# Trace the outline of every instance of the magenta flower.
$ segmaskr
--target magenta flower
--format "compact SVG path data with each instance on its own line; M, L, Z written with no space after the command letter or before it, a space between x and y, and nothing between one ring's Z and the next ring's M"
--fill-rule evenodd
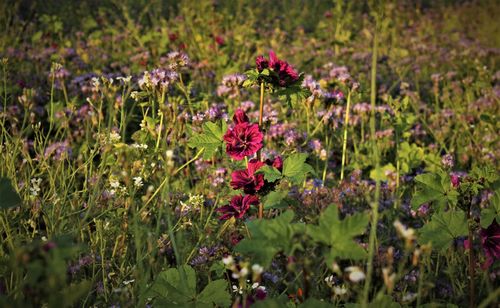
M255 159L253 159L248 162L248 168L243 170L237 170L233 172L231 176L233 180L229 183L234 190L241 189L247 194L254 194L260 190L264 185L264 174L255 174L256 171L266 164Z
M279 156L278 156L271 162L270 160L266 160L266 164L267 164L277 169L281 172L283 167L283 161L281 157Z
M236 125L231 129L229 129L224 136L224 141L226 141L226 151L234 160L240 160L247 156L250 156L254 154L262 148L263 134L261 133L257 124L252 124L248 122L248 118L242 110L238 109L233 118Z
M222 220L226 220L232 217L238 218L242 218L249 209L251 205L258 205L259 201L258 197L254 195L247 195L245 196L239 195L233 197L228 205L221 207L216 210L223 215L218 219Z
M235 124L246 123L250 122L249 121L249 119L245 112L241 109L237 109L233 117L233 120Z
M500 225L494 219L492 223L488 228L480 230L481 242L486 259L485 263L481 266L483 270L489 268L496 260L500 259Z
M272 81L273 84L278 85L282 87L286 87L294 83L299 79L299 75L291 65L287 62L283 60L277 58L276 54L272 51L270 51L269 56L269 61L261 55L256 58L256 65L259 72L266 68L268 68L274 72L276 76Z

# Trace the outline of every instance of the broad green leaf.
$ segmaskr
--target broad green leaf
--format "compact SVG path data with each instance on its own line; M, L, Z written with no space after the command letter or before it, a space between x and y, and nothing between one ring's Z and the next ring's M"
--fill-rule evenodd
M0 178L0 209L6 209L17 206L21 204L21 199L18 194L15 190L11 183L10 179L6 178Z
M196 278L194 270L188 265L177 268L172 268L160 273L152 286L148 295L151 296L167 299L170 303L186 303L196 296Z
M284 200L287 196L289 191L285 191L279 190L277 191L271 191L264 199L263 204L265 209L276 208L283 208L288 206L288 203Z
M265 165L260 168L260 169L256 171L257 174L260 173L264 174L264 179L269 182L271 183L282 178L282 175L278 169L274 167L267 165Z
M390 163L378 169L372 169L370 172L370 178L374 180L385 181L389 180L388 179L386 173L389 171L396 171L396 168Z
M288 255L292 255L295 250L302 248L299 242L294 240L294 236L305 232L305 225L301 223L291 223L294 217L294 212L290 210L273 219L268 219L254 220L246 223L248 229L252 237L243 239L235 248L238 252L250 255L252 259L252 262L260 264L265 267L269 266L273 258L278 252L282 252Z
M197 304L206 304L205 308L206 307L211 307L215 305L223 307L229 307L231 303L231 298L229 294L226 289L228 284L226 280L221 279L215 280L209 283L197 297Z
M204 123L203 128L203 132L198 134L193 135L188 142L188 146L192 148L204 149L203 155L204 159L210 159L217 151L223 144L223 137L227 127L227 125L223 120L221 126L220 126L212 122L208 122Z
M446 250L453 242L457 238L468 234L467 222L465 217L465 213L461 211L450 210L446 212L438 212L433 215L430 221L419 230L419 234L418 243L423 244L432 243L433 248L442 251Z
M298 184L303 181L308 173L315 174L314 169L310 165L304 162L308 158L308 154L302 153L296 153L292 154L285 159L283 163L283 173L282 171L283 176L293 183Z
M482 228L486 228L491 225L492 221L496 219L497 223L499 223L500 225L500 189L496 189L493 193L493 195L490 200L489 205L487 208L481 210L481 218L480 223Z
M307 234L315 241L326 245L331 248L325 257L328 266L331 266L333 262L336 258L345 259L351 259L358 260L366 257L366 252L361 246L354 242L353 237L358 236L364 233L369 221L368 215L364 213L358 213L347 217L342 220L339 219L338 210L337 206L331 205L324 211L320 217L318 226L307 226Z
M458 193L451 185L450 176L442 172L438 173L427 173L418 175L414 178L417 184L417 190L413 196L411 203L412 208L416 208L424 203L432 202L436 204L439 208L443 208L448 203L455 205L458 199Z

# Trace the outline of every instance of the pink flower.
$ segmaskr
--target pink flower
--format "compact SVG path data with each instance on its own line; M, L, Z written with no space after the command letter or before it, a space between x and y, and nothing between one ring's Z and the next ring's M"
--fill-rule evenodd
M270 165L275 168L279 170L281 173L283 166L283 161L281 157L280 156L276 156L278 157L275 157L274 161L270 162L270 160L268 160L267 159L266 164Z
M500 259L500 225L494 219L492 223L488 228L480 230L481 242L486 259L485 263L481 266L483 270L489 268L496 260Z
M249 209L251 205L258 205L259 201L258 197L254 195L247 195L245 196L239 195L233 197L228 205L221 207L216 210L223 215L218 219L222 220L226 220L232 217L238 218L242 218Z
M238 109L233 118L236 125L233 128L228 130L224 136L224 140L226 141L226 151L234 160L240 160L247 156L250 156L254 154L262 148L263 134L261 133L257 124L252 124L248 122L248 118L242 110Z
M452 186L455 188L457 188L458 187L460 183L460 179L458 175L456 174L451 174L450 177Z
M243 170L237 170L233 172L231 176L233 180L229 183L234 190L241 189L247 194L254 194L260 190L264 185L264 174L255 174L256 171L266 164L255 159L253 159L248 162L248 168Z

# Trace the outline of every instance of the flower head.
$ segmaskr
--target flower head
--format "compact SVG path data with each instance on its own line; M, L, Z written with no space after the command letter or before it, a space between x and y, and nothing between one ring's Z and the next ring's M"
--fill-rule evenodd
M248 122L248 118L242 110L238 109L233 118L236 125L233 128L228 130L224 136L224 141L226 141L226 151L233 159L240 160L247 156L250 156L254 154L262 148L263 134L261 133L257 124L252 124Z
M251 205L258 205L259 201L258 197L254 195L249 195L241 196L243 195L238 195L233 197L228 205L221 207L216 210L223 215L218 219L222 220L226 220L232 217L238 218L242 218L249 209Z
M262 167L264 163L255 159L253 159L248 162L248 168L245 170L236 170L231 174L232 179L230 184L233 189L242 189L247 194L254 194L261 189L264 185L264 174L255 174L256 171Z
M268 68L274 72L276 76L272 79L272 83L279 86L286 87L294 83L299 80L299 75L295 69L287 62L278 58L274 52L270 50L269 57L269 61L261 55L256 58L256 62L257 70L260 72L265 69Z
M480 231L481 243L485 254L486 260L482 266L483 270L489 267L497 260L500 259L500 225L494 219L489 227Z

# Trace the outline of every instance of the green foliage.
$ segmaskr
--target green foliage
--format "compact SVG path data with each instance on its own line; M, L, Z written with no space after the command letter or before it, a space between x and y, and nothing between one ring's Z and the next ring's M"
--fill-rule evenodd
M294 212L289 210L274 219L267 219L255 220L245 223L251 236L242 240L235 248L240 253L250 256L253 262L260 264L265 267L269 266L273 258L278 252L282 252L288 256L293 255L295 250L301 250L302 246L299 241L294 240L295 237L305 232L305 225L301 223L292 223L294 216Z
M282 178L282 175L280 171L276 168L268 165L265 165L260 168L260 169L256 171L257 174L260 173L264 174L264 179L269 182L274 182Z
M440 210L447 204L457 205L458 192L452 187L450 177L442 171L437 173L429 173L421 174L415 177L415 180L417 184L417 190L414 194L411 203L412 208L416 208L424 203L433 202Z
M435 213L429 222L424 225L419 231L418 243L423 244L432 243L432 247L440 251L443 251L450 247L454 240L462 236L466 236L468 233L467 221L465 217L465 213L462 211L454 210L445 211Z
M292 154L285 159L283 163L283 177L293 183L298 184L304 181L308 173L315 174L314 168L305 162L309 154L301 153L296 153Z
M404 142L399 145L398 150L398 156L400 163L401 173L409 173L412 169L417 167L421 165L425 157L425 153L424 149L418 146L414 143L410 144L408 142Z
M21 203L21 200L18 194L15 190L11 183L10 179L6 178L0 178L0 209L6 209L17 206Z
M222 120L220 126L212 122L208 122L204 123L203 128L203 132L198 134L193 135L189 140L188 146L192 148L204 149L203 156L204 159L209 159L220 149L223 144L223 137L227 129L227 124Z
M301 85L303 78L302 74L298 81L292 85L282 89L276 90L276 94L281 101L285 101L289 107L297 106L297 104L302 103L305 99L311 95L311 92L307 89L303 88Z
M315 241L327 245L330 249L325 255L325 259L328 266L331 267L336 258L345 259L359 260L366 257L366 251L355 242L353 238L364 233L369 221L369 216L365 213L357 213L342 220L339 217L338 209L336 205L331 205L323 212L319 219L319 224L316 226L312 225L307 227L307 234Z
M201 292L197 294L196 281L196 275L194 269L187 265L176 268L171 268L160 273L148 291L143 296L143 298L153 297L153 304L160 306L169 306L174 305L177 307L204 307L216 305L226 307L230 305L230 296L226 289L227 285L226 281L222 279L209 282Z
M496 219L497 223L500 224L500 189L496 189L493 193L493 196L491 197L489 206L481 211L481 217L480 221L481 227L486 228Z
M386 173L389 171L394 171L397 169L390 163L378 169L372 169L370 172L370 178L374 180L385 181L389 180L388 179Z

